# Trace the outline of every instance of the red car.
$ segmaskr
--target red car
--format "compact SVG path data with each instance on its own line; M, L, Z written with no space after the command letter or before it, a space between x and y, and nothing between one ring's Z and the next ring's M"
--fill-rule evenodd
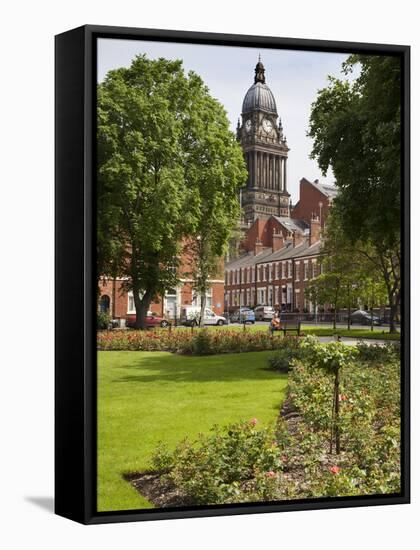
M158 327L165 328L170 325L169 321L163 317L149 311L146 317L146 324L147 328L151 328ZM126 320L126 327L133 327L136 319L136 314L128 314Z

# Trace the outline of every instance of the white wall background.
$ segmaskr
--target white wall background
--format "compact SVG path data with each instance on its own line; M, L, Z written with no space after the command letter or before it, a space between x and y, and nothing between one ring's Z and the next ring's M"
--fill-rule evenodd
M418 547L419 482L418 405L413 406L413 505L170 521L85 527L52 515L53 473L53 35L86 23L309 38L412 44L412 149L413 153L412 188L413 208L420 208L418 185L419 115L420 81L418 17L415 1L353 0L349 2L303 0L291 2L243 0L237 3L220 0L190 2L186 0L145 2L99 0L62 2L47 0L30 1L16 0L2 5L0 108L1 171L0 218L1 259L0 342L0 418L2 424L0 450L0 545L6 549L24 548L71 549L77 548L212 549L302 548L321 549L389 549ZM419 338L413 338L413 401L418 402L419 389L416 359L419 355ZM418 332L419 290L413 277L413 330ZM418 225L413 228L413 273L418 273L418 246L420 231Z

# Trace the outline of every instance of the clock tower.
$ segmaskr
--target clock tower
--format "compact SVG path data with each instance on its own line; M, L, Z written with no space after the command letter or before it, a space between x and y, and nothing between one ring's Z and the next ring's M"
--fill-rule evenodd
M285 217L289 216L289 207L290 195L287 190L287 161L289 149L283 131L281 120L278 116L276 104L273 94L265 81L265 70L260 58L255 69L254 83L247 92L243 101L242 110L242 122L238 119L237 137L242 146L248 171L248 178L246 186L241 193L241 201L245 222L252 222L257 218L267 218L272 215Z

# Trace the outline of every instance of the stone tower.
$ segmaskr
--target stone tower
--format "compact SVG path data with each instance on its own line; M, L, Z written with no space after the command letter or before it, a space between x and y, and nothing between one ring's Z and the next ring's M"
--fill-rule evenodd
M238 120L237 137L241 144L243 149L248 171L248 178L246 186L241 192L241 200L245 223L251 223L257 218L266 218L272 215L279 216L289 216L289 206L290 196L287 190L287 161L289 149L283 131L281 120L278 116L276 104L273 94L265 82L265 70L260 58L255 69L254 83L247 92L243 101L241 117L242 121Z

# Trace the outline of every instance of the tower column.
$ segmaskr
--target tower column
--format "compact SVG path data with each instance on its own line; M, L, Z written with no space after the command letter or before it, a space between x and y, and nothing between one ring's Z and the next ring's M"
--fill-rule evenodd
M271 179L270 177L271 183L271 189L274 189L274 160L275 158L271 153L270 157L271 163L270 161L271 175Z
M287 163L285 158L284 161L284 191L287 191Z
M284 183L283 178L283 157L280 157L279 176L280 189L282 192L284 188L283 187Z
M254 151L253 156L253 186L256 187L257 185L257 153L258 152Z

